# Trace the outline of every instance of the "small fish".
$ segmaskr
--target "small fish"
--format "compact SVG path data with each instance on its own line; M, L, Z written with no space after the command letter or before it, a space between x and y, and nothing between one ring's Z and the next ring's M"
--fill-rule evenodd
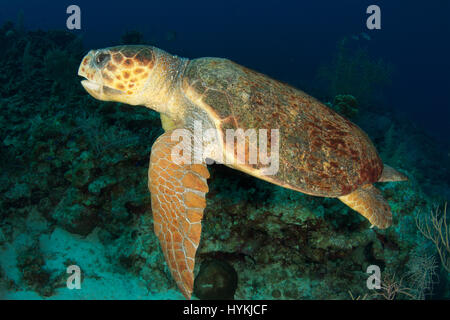
M352 35L351 38L351 39L357 41L361 40L365 40L370 41L371 39L371 38L367 33L363 32L359 33L361 34L356 35Z
M371 38L367 33L363 32L360 34L362 35L360 36L366 40L370 41L371 39Z

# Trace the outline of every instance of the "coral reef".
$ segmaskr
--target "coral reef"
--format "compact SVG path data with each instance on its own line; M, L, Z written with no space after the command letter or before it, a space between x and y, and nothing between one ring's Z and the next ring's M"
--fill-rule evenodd
M345 95L341 94L334 97L333 103L329 105L330 107L340 114L349 119L354 119L358 114L358 105L357 101L355 97L351 95Z
M424 237L431 241L435 247L443 267L447 272L450 272L450 225L447 216L447 204L446 202L442 214L438 207L431 211L430 215L427 217L423 217L419 215L416 218L416 224L418 229Z

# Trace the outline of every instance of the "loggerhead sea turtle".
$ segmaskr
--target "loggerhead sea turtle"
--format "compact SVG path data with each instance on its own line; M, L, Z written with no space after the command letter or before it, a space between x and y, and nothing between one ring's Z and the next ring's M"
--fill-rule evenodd
M360 128L306 93L225 59L208 57L190 60L172 55L160 49L149 46L119 46L96 50L92 50L82 59L78 74L86 79L81 82L88 93L99 100L120 102L132 105L144 105L160 113L164 133L153 144L151 152L148 177L155 231L172 275L184 296L190 298L193 290L195 255L200 240L203 211L206 205L205 195L208 191L207 179L209 175L206 160L216 158L216 154L204 154L203 162L191 164L172 160L172 151L181 141L170 137L176 129L182 129L191 134L194 130L194 123L200 121L203 128L215 128L218 136L216 140L227 159L235 160L237 153L226 146L225 129L262 129L279 128L279 170L271 175L263 174L263 164L239 163L235 161L228 166L277 185L311 195L337 198L369 220L373 227L386 228L393 222L389 204L383 198L381 192L373 186L374 182L396 181L407 180L404 175L383 164L372 142Z

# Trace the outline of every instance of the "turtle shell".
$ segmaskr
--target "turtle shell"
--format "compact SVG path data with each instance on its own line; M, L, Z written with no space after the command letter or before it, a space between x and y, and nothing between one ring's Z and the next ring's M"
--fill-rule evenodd
M225 145L225 129L279 129L279 169L275 175L261 175L261 169L268 166L260 163L254 164L237 164L232 167L273 183L308 194L329 197L336 197L347 194L362 185L379 181L383 168L383 164L371 140L359 127L335 112L311 96L295 88L225 59L213 58L201 58L190 61L184 73L182 88L185 94L193 103L206 112L218 128ZM268 149L272 146L269 138Z

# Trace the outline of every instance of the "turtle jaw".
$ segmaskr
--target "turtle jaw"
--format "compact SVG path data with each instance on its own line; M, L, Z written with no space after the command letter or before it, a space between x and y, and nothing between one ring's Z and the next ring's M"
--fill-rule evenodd
M117 97L124 94L124 92L120 90L112 88L103 84L103 80L101 76L101 72L96 68L91 69L92 72L86 71L86 68L82 68L81 65L78 71L78 75L85 78L81 83L83 87L90 95L99 100L108 101L116 101ZM89 54L85 59L89 60Z
M101 89L102 86L90 80L86 79L84 80L82 80L81 83L85 90L89 92L90 94L95 93L100 93Z
M124 94L124 92L107 86L96 82L86 78L86 79L82 80L81 83L84 88L90 95L99 100L106 101L119 101L119 96L120 96Z
M81 83L83 87L90 95L99 100L107 101L111 101L116 99L114 97L125 94L124 93L124 92L107 86L88 79L87 78L83 80L82 79Z

